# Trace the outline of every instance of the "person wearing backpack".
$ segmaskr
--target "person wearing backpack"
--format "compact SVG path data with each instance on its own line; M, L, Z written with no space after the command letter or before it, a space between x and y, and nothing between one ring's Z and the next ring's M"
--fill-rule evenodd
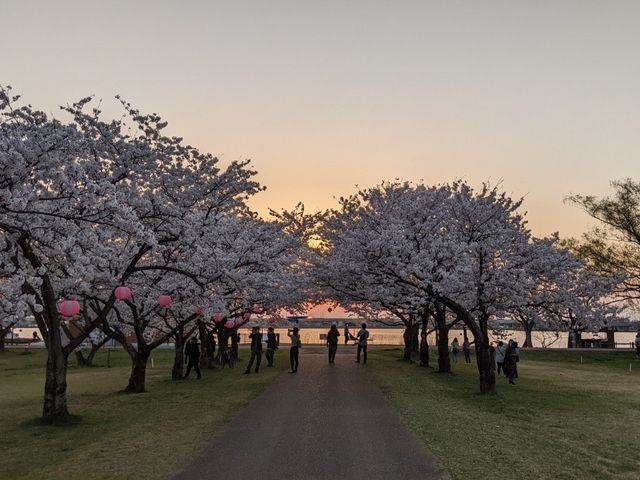
M452 359L453 363L457 363L460 350L460 345L458 341L457 337L455 337L451 345L451 347Z

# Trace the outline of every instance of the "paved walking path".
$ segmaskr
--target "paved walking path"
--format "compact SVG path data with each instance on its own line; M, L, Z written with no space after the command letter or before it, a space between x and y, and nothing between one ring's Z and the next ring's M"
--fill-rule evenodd
M439 479L444 477L434 465L429 455L419 442L401 423L397 415L390 409L378 388L372 382L366 366L355 364L353 355L338 354L335 365L328 365L325 355L315 353L318 349L302 350L299 373L295 374L283 374L229 424L176 480L217 479L221 478L275 480L297 479ZM288 361L288 349L277 352L276 361Z

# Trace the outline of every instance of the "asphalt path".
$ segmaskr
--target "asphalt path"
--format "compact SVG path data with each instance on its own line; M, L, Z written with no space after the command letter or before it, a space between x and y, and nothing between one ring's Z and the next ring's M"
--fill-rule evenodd
M313 348L302 348L299 371L295 374L285 373L270 385L262 394L231 421L175 480L217 479L221 478L278 480L287 479L440 479L446 476L438 470L427 451L407 429L389 406L367 371L367 365L355 364L352 349L340 348L335 365L329 365L323 349ZM276 361L288 361L288 350L284 348L277 353Z

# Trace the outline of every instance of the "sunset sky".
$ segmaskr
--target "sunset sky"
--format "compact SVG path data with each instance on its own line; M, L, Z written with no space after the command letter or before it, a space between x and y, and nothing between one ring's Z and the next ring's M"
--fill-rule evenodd
M577 236L590 224L585 215L562 200L569 193L606 194L609 180L624 177L640 178L640 1L424 1L190 1L0 1L0 84L10 84L32 104L57 114L56 106L92 94L103 99L107 113L118 114L112 98L117 92L143 110L157 112L170 122L169 131L226 161L251 157L267 190L252 202L256 209L291 207L302 200L310 211L335 205L334 197L351 193L357 188L396 178L435 183L462 177L477 185L484 180L503 181L504 189L516 196L527 195L526 206L534 233L541 235L558 230L564 236Z

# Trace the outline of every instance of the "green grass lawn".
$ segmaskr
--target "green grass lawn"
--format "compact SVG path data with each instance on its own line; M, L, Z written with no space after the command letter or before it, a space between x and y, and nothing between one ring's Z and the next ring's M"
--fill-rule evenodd
M499 478L506 479L640 479L640 362L629 352L522 351L519 367L520 377L514 386L509 385L504 377L498 378L498 394L489 396L478 395L478 374L475 364L454 363L452 375L437 374L432 370L399 361L400 351L372 351L369 367L387 397L409 427L426 445L453 479Z
M286 360L280 351L276 356L276 368L262 368L260 374L242 375L249 353L242 354L243 362L231 370L203 370L203 380L190 379L176 382L170 380L173 351L158 351L153 355L154 367L148 366L147 394L127 395L120 393L126 387L129 371L128 356L122 351L111 351L111 368L106 368L106 353L100 352L94 362L99 366L91 368L70 368L68 396L70 413L81 416L80 423L66 426L43 425L38 420L41 410L44 375L45 352L36 350L26 355L14 350L0 353L0 479L84 479L167 479L188 462L236 411L258 395L277 375L286 369Z

